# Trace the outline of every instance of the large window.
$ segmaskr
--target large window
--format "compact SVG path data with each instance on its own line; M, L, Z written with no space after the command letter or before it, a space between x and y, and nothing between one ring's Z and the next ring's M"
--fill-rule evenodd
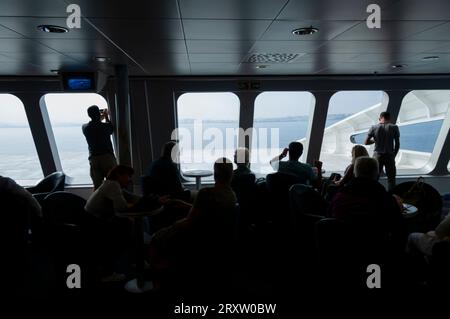
M264 174L274 172L269 162L274 156L279 155L283 148L287 147L291 141L299 141L305 138L309 123L311 113L315 104L315 97L309 92L263 92L256 98L255 103L251 156L251 168L255 173ZM306 157L304 152L302 160Z
M450 90L419 90L417 91L412 91L405 96L402 103L397 121L400 131L400 142L401 148L397 160L397 167L401 173L426 173L432 170L436 162L438 156L443 146L444 140L450 125L449 113L450 97Z
M182 172L198 169L212 170L214 162L220 157L226 157L232 160L234 151L238 144L239 113L240 103L239 99L235 94L226 92L216 93L185 93L179 97L177 103L178 131L175 137L180 140L180 164Z
M388 103L388 97L386 93L382 91L341 91L333 95L330 100L320 158L323 163L323 168L328 172L341 172L351 163L351 149L356 144L362 144L369 128L378 122L380 112L385 111Z
M49 116L63 170L68 175L68 184L91 184L90 172L88 158L88 146L82 131L82 124L89 122L89 118L87 115L87 108L92 105L97 105L100 109L107 108L107 102L102 96L92 93L60 93L56 94L48 94L43 97Z
M14 179L20 184L26 186L34 185L39 180L43 178L43 174L29 126L23 103L17 97L10 94L0 94L0 175Z

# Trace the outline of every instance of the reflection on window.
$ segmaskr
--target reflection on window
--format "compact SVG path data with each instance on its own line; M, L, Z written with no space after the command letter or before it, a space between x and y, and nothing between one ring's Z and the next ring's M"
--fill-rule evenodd
M397 121L400 129L400 144L401 148L397 160L397 168L405 170L406 174L410 170L415 170L422 169L428 171L432 169L428 164L435 165L430 163L433 154L438 155L441 150L436 148L437 142L446 135L441 133L445 118L449 116L450 90L421 90L419 91L413 91L404 96Z
M365 138L370 127L378 122L379 114L387 109L388 97L386 93L382 91L341 91L333 95L330 100L320 158L323 163L324 169L328 172L342 172L351 163L351 149L356 144L363 144Z
M263 92L256 98L255 103L251 157L251 167L254 172L264 174L274 172L269 162L273 157L280 154L283 148L288 147L290 142L302 140L306 135L309 123L311 113L315 104L315 97L309 92ZM306 157L304 153L301 159L302 160Z
M43 174L26 115L23 103L17 97L10 94L0 94L0 175L6 177L10 177L20 184L26 186L34 185L39 180L43 178Z
M186 93L180 96L177 102L178 130L178 135L172 137L180 139L180 167L183 172L194 169L213 170L213 163L220 157L226 157L233 161L234 151L238 144L239 111L240 105L239 99L234 93L221 92L219 93Z
M63 170L69 178L68 183L73 184L91 184L90 169L88 159L88 146L82 131L82 125L90 121L90 119L87 114L87 108L92 105L97 105L100 109L107 108L107 103L103 97L97 94L91 93L63 93L59 94L48 94L43 97L49 116Z

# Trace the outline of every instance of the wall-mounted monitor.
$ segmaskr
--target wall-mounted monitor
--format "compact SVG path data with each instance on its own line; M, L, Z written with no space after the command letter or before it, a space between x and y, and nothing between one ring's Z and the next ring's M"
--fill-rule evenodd
M92 72L88 73L62 73L62 82L64 91L77 92L97 92L96 73Z

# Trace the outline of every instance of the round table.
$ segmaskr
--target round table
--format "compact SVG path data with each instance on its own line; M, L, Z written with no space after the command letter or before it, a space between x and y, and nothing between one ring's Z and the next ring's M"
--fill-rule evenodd
M415 215L418 211L418 208L413 205L405 203L403 203L403 215L406 217L411 217Z
M201 186L201 178L204 177L208 177L213 175L213 172L209 170L189 170L191 171L187 171L183 172L183 175L187 177L195 177L196 181L196 189L199 190Z
M136 211L127 212L118 214L118 216L130 218L134 219L134 224L136 239L136 278L127 282L125 285L125 289L129 292L136 293L142 293L153 289L153 285L151 281L145 281L144 278L145 258L144 245L144 227L143 218L146 217L154 216L162 212L163 206L151 211L146 211L140 212Z

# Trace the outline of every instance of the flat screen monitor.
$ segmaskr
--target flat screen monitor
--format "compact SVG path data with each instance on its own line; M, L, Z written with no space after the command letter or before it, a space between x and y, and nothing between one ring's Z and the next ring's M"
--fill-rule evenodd
M62 75L63 87L64 91L83 92L87 92L96 91L95 73L68 73Z

